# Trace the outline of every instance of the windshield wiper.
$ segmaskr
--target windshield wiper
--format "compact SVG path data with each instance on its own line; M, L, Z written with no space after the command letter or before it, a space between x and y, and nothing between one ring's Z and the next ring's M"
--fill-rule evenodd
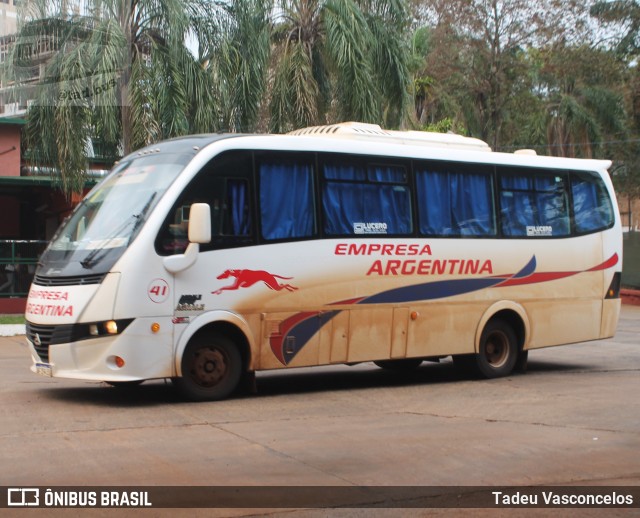
M104 247L100 247L92 250L86 257L83 261L80 261L80 263L84 268L89 269L99 260L98 255L102 253L106 253L105 250L109 250ZM125 222L110 233L108 235L103 241L105 242L109 242L116 237L132 222L135 215L131 216L133 217L128 218Z
M130 234L127 246L144 220L144 217L149 209L153 200L158 193L154 192L139 213L131 215L125 222L110 233L103 241L107 243L122 233L127 226L133 222L135 222ZM107 252L108 248L104 247L100 247L95 249L87 255L87 257L79 263L85 268L90 270Z

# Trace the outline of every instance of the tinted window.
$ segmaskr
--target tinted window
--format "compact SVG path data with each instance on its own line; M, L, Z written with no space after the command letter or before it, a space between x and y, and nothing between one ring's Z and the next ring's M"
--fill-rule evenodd
M209 204L211 210L212 244L201 245L201 250L232 247L252 244L254 235L251 206L252 202L251 185L251 161L250 154L241 152L231 152L215 158L202 169L181 195L169 214L156 240L156 249L159 254L166 255L184 252L188 244L188 231L189 210L192 203L201 202Z
M493 197L492 179L491 175L461 169L460 166L452 167L419 164L416 169L416 179L420 233L425 235L448 236L492 236L496 234Z
M352 163L336 161L324 164L323 170L322 203L325 233L329 235L395 235L410 234L412 230L411 198L407 180L407 172L403 166L375 164Z
M575 231L578 233L587 233L607 228L613 224L613 210L611 202L601 178L594 174L580 172L572 174L571 185L573 202Z
M311 165L303 162L288 160L266 159L259 163L260 207L261 225L263 238L269 240L311 237L315 232L313 184L313 169Z
M532 170L527 170L517 174L504 173L500 178L500 206L502 222L502 230L505 236L548 237L568 236L570 231L566 174L550 174L544 171Z

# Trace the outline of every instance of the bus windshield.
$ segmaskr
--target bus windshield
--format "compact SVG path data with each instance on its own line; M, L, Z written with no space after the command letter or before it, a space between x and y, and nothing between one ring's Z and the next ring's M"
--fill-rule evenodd
M73 275L106 272L116 261L135 237L152 209L184 167L179 156L154 155L131 159L118 164L108 177L91 191L56 234L41 259L40 266L46 268L40 274L45 276L52 267L57 275Z

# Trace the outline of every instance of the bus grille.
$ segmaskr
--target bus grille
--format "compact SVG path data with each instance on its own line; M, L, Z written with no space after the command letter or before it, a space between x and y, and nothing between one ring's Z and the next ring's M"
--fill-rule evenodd
M49 346L53 344L66 343L72 341L73 331L74 325L61 325L55 326L39 325L26 322L26 335L33 345L41 361L49 363Z
M33 280L34 284L41 286L65 286L88 285L101 283L106 274L95 274L93 275L60 277L47 277L39 275L36 275Z

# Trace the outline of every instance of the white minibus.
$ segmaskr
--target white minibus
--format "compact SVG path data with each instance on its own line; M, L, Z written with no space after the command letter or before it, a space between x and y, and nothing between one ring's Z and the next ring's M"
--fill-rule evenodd
M34 372L45 376L104 381L114 385L136 384L149 379L170 379L191 400L221 400L262 370L372 361L384 368L407 369L445 357L483 377L499 377L524 367L531 349L608 338L614 334L619 316L622 257L621 223L606 161L536 156L534 152L496 153L480 140L454 135L384 130L374 124L348 123L303 129L286 135L199 135L165 141L125 156L105 179L90 192L56 233L40 260L26 305L27 337Z

